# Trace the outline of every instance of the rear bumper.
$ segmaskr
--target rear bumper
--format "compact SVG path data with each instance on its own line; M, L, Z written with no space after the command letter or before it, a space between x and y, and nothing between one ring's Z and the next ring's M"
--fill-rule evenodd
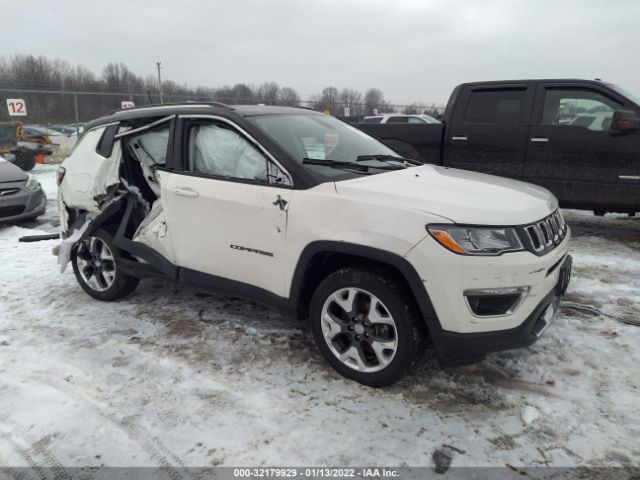
M568 285L572 260L568 255L560 268L560 277L558 283L537 305L523 323L516 327L506 330L490 332L468 333L458 333L446 331L438 332L435 339L438 359L444 365L454 366L467 364L482 360L487 353L525 347L535 343L545 331L558 311L561 299Z

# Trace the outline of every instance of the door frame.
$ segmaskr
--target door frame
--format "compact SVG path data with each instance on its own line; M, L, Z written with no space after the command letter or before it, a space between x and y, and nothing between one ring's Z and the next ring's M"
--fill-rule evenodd
M533 130L541 128L563 128L563 125L546 125L542 123L547 90L570 90L596 93L620 105L619 109L638 111L637 107L620 94L612 90L605 85L587 81L546 81L542 80L536 83L535 96L531 120L527 137L527 143L525 155L525 172L530 160L530 155L534 155L538 151L536 145L531 143L534 136ZM568 200L561 189L569 185L573 188L580 188L586 182L581 178L553 178L553 181L561 185L559 190L554 191L565 208L596 209L606 209L608 204L613 211L617 210L626 211L628 207L620 207L614 202L608 201L600 204L593 201ZM622 136L623 135L612 130L607 132L603 131L594 131L584 127L580 127L590 134L605 133L612 137ZM524 181L539 184L535 177L523 176ZM614 182L608 185L615 187L618 183ZM551 188L547 182L546 188Z
M179 114L177 118L173 141L173 151L171 169L172 173L216 179L234 182L247 183L280 188L295 189L294 184L293 177L280 161L273 155L257 140L249 133L237 123L227 118L218 115L208 114ZM266 157L267 161L268 182L262 182L246 179L242 179L210 175L205 175L189 171L188 158L188 152L189 144L185 137L185 126L191 120L207 120L222 123L230 127L241 135L246 140L256 148ZM274 173L272 165L276 165L284 176L287 183L276 183L273 181Z
M536 95L536 85L531 83L513 82L503 83L484 83L464 86L457 95L450 121L445 127L442 141L443 161L444 165L450 165L450 156L452 148L456 148L456 137L463 141L463 145L468 143L468 126L479 127L484 125L488 127L516 127L526 130L524 142L521 146L522 158L517 177L511 176L507 178L521 179L524 173L526 158L526 150L529 138L529 129L532 119ZM513 91L515 90L523 91L520 115L517 124L501 123L491 123L469 122L465 121L465 115L469 105L469 101L473 92L492 91ZM494 175L501 175L499 172ZM465 166L460 168L469 168Z
M608 88L592 83L576 81L574 82L558 82L548 81L550 82L541 81L536 84L535 91L535 96L529 124L531 126L541 126L543 115L545 97L547 89L557 89L594 91L622 105L624 109L638 110L635 106L630 104L625 98Z

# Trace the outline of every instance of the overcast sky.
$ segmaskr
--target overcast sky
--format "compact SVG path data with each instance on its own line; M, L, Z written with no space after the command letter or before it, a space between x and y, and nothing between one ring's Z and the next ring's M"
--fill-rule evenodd
M142 76L155 73L155 61L162 60L164 78L193 85L219 86L241 82L257 84L269 80L295 88L304 97L317 93L325 86L365 89L378 86L393 103L445 101L454 85L467 81L513 78L573 77L606 79L640 94L640 65L637 54L640 43L640 0L525 1L509 0L456 1L402 0L108 0L0 0L1 37L0 54L31 53L83 64L98 74L107 62L121 61Z

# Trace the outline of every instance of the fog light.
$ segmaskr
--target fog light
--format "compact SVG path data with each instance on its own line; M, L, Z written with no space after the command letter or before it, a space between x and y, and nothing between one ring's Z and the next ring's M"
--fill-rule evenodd
M488 317L510 315L519 305L524 299L529 291L529 287L509 287L507 288L493 288L466 290L464 295L470 310L475 316L482 317Z

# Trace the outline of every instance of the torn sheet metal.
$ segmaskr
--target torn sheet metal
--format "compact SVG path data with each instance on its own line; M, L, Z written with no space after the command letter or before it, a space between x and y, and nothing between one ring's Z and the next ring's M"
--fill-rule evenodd
M80 228L75 230L72 234L62 241L58 246L54 247L53 253L57 256L57 262L60 269L60 273L64 273L70 260L71 251L75 243L78 242L91 223L92 219L88 219Z
M120 142L115 142L112 154L109 158L105 158L96 151L95 147L104 132L104 128L98 128L87 132L70 157L65 160L63 167L67 169L66 180L61 183L59 187L66 205L70 208L96 213L100 212L103 203L109 200L117 188L120 181L119 172L122 156Z
M136 186L129 184L124 178L120 178L120 182L123 188L128 192L133 193L137 197L140 204L144 206L145 210L145 215L148 215L150 211L149 203L143 196L140 189Z
M153 205L150 212L140 225L133 236L132 240L146 245L152 248L162 254L166 258L174 261L173 249L171 248L171 244L167 235L167 225L164 211L160 201L158 199Z

